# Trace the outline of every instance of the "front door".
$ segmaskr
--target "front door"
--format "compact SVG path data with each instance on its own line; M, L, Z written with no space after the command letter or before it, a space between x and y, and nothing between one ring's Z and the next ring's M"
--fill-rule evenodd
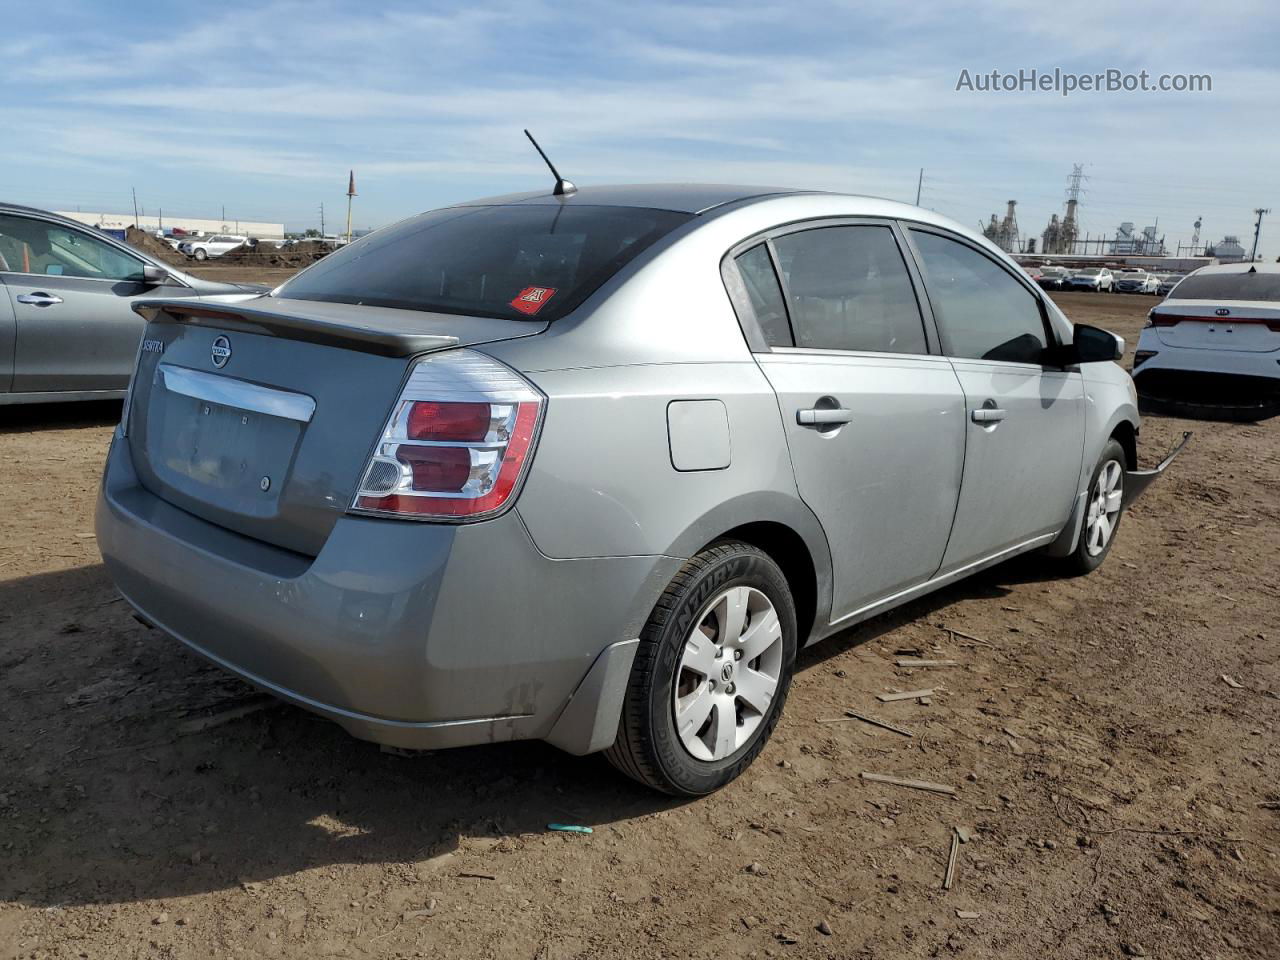
M133 298L155 291L142 282L143 262L86 232L39 219L0 215L0 256L4 257L0 276L16 321L11 391L15 392L118 391L127 387L144 321L130 310Z
M781 233L738 256L737 266L772 348L756 357L778 396L799 494L822 523L830 545L833 567L832 622L928 580L941 564L959 493L963 456L965 399L949 361L932 353L915 286L893 227L886 223L844 224Z
M917 252L942 342L963 388L967 409L963 482L953 530L941 570L946 573L1061 530L1069 516L1077 489L1083 451L1084 407L1083 385L1080 373L1044 366L1048 347L1055 341L1039 295L991 256L963 240L921 227L907 231Z

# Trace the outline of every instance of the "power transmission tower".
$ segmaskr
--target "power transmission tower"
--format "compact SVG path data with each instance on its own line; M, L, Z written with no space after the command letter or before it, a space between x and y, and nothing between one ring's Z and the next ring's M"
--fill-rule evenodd
M139 227L138 220L139 220L136 193L136 188L131 188L133 201L134 221L134 226Z
M1269 208L1255 208L1254 212L1256 216L1255 230L1253 244L1250 259L1251 262L1256 261L1257 257L1257 252L1260 235L1261 224L1263 216L1271 212Z
M322 239L325 235L325 222L324 205L322 201L319 206L320 224L320 231Z
M1085 166L1081 163L1075 163L1068 181L1068 188L1066 192L1066 209L1064 219L1058 224L1051 223L1046 235L1046 243L1052 242L1052 249L1046 249L1045 252L1068 254L1074 253L1079 234L1078 207L1082 190L1082 182L1088 179L1083 172Z

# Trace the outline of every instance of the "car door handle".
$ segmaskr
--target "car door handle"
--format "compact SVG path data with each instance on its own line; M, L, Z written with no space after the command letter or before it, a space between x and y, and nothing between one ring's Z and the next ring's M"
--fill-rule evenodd
M797 411L797 422L801 425L813 425L844 424L850 422L853 418L853 411L838 407L836 408L819 408L801 409Z
M997 423L1003 421L1006 416L1006 411L1000 408L990 407L985 407L971 410L971 418L974 423Z
M36 293L20 295L15 298L20 303L41 306L49 306L58 304L63 302L62 298L55 295L51 295L41 292Z

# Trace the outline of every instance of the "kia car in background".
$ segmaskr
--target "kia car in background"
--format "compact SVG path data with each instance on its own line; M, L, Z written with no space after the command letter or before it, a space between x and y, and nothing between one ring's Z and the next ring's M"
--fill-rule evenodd
M1152 274L1142 271L1126 271L1113 276L1115 292L1123 293L1156 294L1159 284L1157 278Z
M73 220L30 207L0 203L0 404L122 398L135 362L144 322L131 308L138 300L148 297L207 299L245 299L268 291L266 286L215 282L189 276L124 243Z
M1254 420L1275 415L1280 409L1280 264L1247 262L1204 267L1182 278L1163 301L1151 310L1135 351L1133 375L1141 399L1152 408L1227 419Z
M177 247L178 251L198 261L219 257L248 243L248 236L220 234L207 237L182 241Z
M626 775L672 795L704 795L737 777L761 751L784 708L798 649L1007 558L1040 549L1080 574L1104 562L1128 502L1161 471L1135 471L1139 415L1118 336L1069 321L1004 252L982 237L927 210L876 199L768 188L684 185L571 188L483 200L418 215L344 246L263 298L234 305L156 298L137 307L149 320L134 382L112 442L97 510L96 535L110 576L140 617L230 671L371 741L412 749L540 738L578 755L601 751Z
M1066 289L1081 290L1091 290L1097 292L1111 292L1113 287L1113 273L1107 268L1084 268L1072 271L1067 277L1064 285Z

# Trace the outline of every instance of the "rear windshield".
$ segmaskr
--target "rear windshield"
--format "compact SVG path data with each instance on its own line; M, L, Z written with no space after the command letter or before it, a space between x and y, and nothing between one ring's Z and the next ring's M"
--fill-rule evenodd
M554 320L568 313L639 253L690 218L689 214L641 208L556 204L450 208L429 212L379 231L357 243L337 251L285 284L277 294L283 298L380 306L511 319Z
M1280 273L1242 272L1238 273L1217 273L1185 276L1169 294L1169 299L1232 300L1247 301L1280 301Z

